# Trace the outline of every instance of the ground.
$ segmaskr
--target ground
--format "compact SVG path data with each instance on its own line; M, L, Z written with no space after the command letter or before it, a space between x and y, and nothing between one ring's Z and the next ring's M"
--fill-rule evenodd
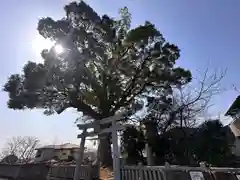
M100 180L113 180L114 179L112 170L111 170L108 168L102 168L101 166L100 171Z

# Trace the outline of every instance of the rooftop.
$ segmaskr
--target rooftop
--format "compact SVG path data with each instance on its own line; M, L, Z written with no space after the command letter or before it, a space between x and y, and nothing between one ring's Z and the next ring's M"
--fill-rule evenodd
M239 95L227 111L225 115L226 116L235 116L239 111L240 113L240 97Z
M48 145L37 148L36 149L36 150L41 149L76 149L80 148L79 145L68 143L64 143L66 144L56 145Z

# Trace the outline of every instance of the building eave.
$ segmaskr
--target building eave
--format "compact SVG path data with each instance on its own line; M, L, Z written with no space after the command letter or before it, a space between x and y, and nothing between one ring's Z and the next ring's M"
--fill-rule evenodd
M225 116L233 116L237 114L240 110L240 96L238 96L230 107L225 114Z

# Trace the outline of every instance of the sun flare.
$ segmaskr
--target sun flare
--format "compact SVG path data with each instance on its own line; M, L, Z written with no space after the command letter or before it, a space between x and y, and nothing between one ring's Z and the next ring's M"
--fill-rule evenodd
M57 55L62 54L64 51L64 49L61 44L55 44L55 42L48 39L46 39L39 35L38 34L34 40L33 40L32 44L32 48L35 54L36 53L37 55L41 55L39 54L41 53L43 49L48 49L48 50L53 47L53 49Z
M63 53L64 49L63 49L62 45L58 44L56 44L54 48L56 54L58 54L58 55Z
M36 55L40 55L40 53L41 53L43 49L49 49L54 45L54 41L52 41L48 39L46 39L39 35L37 35L34 39L32 43L32 46L34 53L38 54Z

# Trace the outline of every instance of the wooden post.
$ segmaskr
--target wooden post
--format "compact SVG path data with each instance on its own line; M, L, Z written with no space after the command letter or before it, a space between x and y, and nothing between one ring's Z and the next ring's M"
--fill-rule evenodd
M144 167L142 163L139 163L138 165L139 169L138 167L139 173L139 180L144 180L144 171L143 173L144 169L143 167Z
M147 163L148 166L152 166L153 164L153 156L152 149L147 142L145 149L146 149Z
M100 158L99 160L100 156L100 140L98 140L98 144L97 153L97 161L96 166L97 164L97 178L100 179Z
M170 164L167 162L166 161L164 165L165 167L166 168L171 168Z
M74 174L74 180L79 180L80 178L81 167L83 159L84 152L84 148L85 144L86 136L87 129L86 128L84 129L83 130L80 146L79 153L77 158L75 171Z
M113 152L113 164L114 176L114 180L120 180L120 169L119 154L120 154L119 152L118 141L117 132L116 125L116 121L112 121L112 136Z
M89 164L88 169L88 175L87 180L92 180L93 178L93 173L94 173L92 164Z

